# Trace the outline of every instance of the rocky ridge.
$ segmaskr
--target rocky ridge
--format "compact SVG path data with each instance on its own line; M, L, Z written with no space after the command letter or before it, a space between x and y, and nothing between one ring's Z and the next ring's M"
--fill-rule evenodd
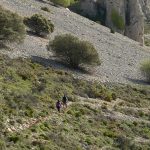
M144 42L144 37L143 39L144 33L144 19L143 10L147 15L147 13L144 6L146 5L142 0L140 4L139 0L83 0L82 2L81 0L81 5L82 13L91 17L95 17L97 16L101 17L104 21L103 21L106 26L120 33L129 37L130 38L143 44ZM125 25L123 29L120 29L114 25L113 21L112 16L113 11L117 12L120 16L124 25Z

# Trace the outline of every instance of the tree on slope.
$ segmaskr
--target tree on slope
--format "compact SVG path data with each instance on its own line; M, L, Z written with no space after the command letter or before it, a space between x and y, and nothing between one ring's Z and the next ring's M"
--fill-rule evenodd
M25 27L23 23L23 19L18 15L16 13L12 13L11 11L3 9L0 5L0 43L11 42L19 42L23 41L23 40L25 37Z
M147 60L143 61L145 62L142 62L140 69L142 73L146 78L149 83L150 81L150 59Z
M55 37L55 39L51 42L50 42L48 46L48 50L52 49L52 50L58 57L69 65L74 68L78 68L80 64L96 65L100 64L100 62L98 54L96 50L92 44L90 42L86 41L81 41L76 37L73 36L69 34L64 34L66 35L60 35Z
M70 0L52 0L50 1L57 5L59 5L65 7L66 7L70 5Z

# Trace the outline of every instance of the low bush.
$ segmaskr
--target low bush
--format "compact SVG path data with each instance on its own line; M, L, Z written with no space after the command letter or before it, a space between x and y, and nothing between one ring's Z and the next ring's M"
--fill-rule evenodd
M100 64L100 62L98 54L96 50L92 44L86 41L81 41L76 37L73 36L69 34L64 34L66 35L60 35L55 37L55 39L51 42L50 42L48 46L48 50L52 49L53 52L62 60L69 65L74 68L78 68L80 64L96 65Z
M145 46L150 46L150 39L145 37L144 42Z
M150 34L150 22L145 21L144 28L144 33L146 34Z
M23 41L23 40L25 37L25 27L23 23L23 20L19 15L8 10L4 10L0 5L0 43L9 42L19 42Z
M140 68L143 75L147 78L148 82L150 82L150 60L146 60L148 61L145 61L142 63Z
M66 7L70 5L70 0L51 0L54 4L59 5L65 7Z
M117 29L122 30L125 28L125 23L122 16L120 15L119 14L114 8L111 13L111 18L114 25Z
M54 25L50 22L52 21L48 20L41 15L39 14L33 14L35 15L31 16L31 18L26 18L25 17L24 22L30 29L31 27L31 30L37 34L37 35L45 37L49 34L53 32L54 30Z
M110 31L110 33L113 33L114 35L115 31L115 30L111 28Z
M101 109L106 110L108 109L106 104L102 104Z
M116 139L116 140L118 143L118 147L123 150L133 149L134 150L132 147L133 144L131 139L126 137L127 136L121 135L119 135Z
M41 7L41 10L49 12L51 12L49 8L47 7Z
M0 140L0 150L6 150L6 145L4 141Z
M13 135L9 137L9 141L15 143L19 141L19 136L15 135Z

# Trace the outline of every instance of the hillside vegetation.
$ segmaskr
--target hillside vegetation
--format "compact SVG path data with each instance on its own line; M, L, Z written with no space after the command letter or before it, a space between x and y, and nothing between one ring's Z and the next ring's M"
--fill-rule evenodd
M7 56L1 55L0 58L0 100L1 111L0 114L0 123L1 127L0 134L0 149L4 150L7 149L12 150L16 149L18 150L22 149L57 150L76 150L93 149L98 150L103 147L110 149L128 149L132 148L134 150L140 149L147 150L150 146L148 141L150 138L150 123L149 112L150 99L149 94L150 90L148 87L147 89L122 85L105 85L96 83L92 83L82 80L74 79L70 73L59 70L53 69L50 67L46 68L39 64L33 62L29 59L17 58L19 59L10 60ZM67 92L69 99L69 106L66 110L62 110L60 114L55 111L55 101L61 98L64 92ZM123 117L119 117L119 113L121 113ZM139 143L139 137L141 140L142 144ZM127 110L129 110L131 111L129 115Z

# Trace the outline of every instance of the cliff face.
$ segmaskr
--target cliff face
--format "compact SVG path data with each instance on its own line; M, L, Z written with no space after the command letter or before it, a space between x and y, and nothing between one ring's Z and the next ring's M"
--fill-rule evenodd
M139 0L142 10L145 16L145 20L146 18L149 22L150 20L150 0Z
M141 43L144 44L144 18L142 10L140 4L138 0L129 0L128 3L127 13L129 13L129 19L128 21L128 16L126 22L129 21L129 24L126 23L125 34L127 36L132 39Z
M123 0L106 0L106 6L105 4L106 8L106 15L107 13L106 17L106 21L105 22L106 26L107 26L114 29L116 31L122 34L124 34L125 30L126 29L121 29L121 30L116 27L113 23L112 18L112 13L114 9L122 18L124 23L125 21L125 12L126 14L125 8L126 10L125 5L125 1Z
M143 44L144 42L143 38L144 34L144 18L142 8L147 12L146 15L149 12L145 10L144 7L148 2L148 0L105 0L81 0L81 6L83 13L84 14L88 15L90 17L100 16L103 17L103 21L106 26L113 29L118 32L127 36L132 39L137 41ZM115 13L116 11L124 24L124 28L117 28L112 19L112 12L115 10Z

